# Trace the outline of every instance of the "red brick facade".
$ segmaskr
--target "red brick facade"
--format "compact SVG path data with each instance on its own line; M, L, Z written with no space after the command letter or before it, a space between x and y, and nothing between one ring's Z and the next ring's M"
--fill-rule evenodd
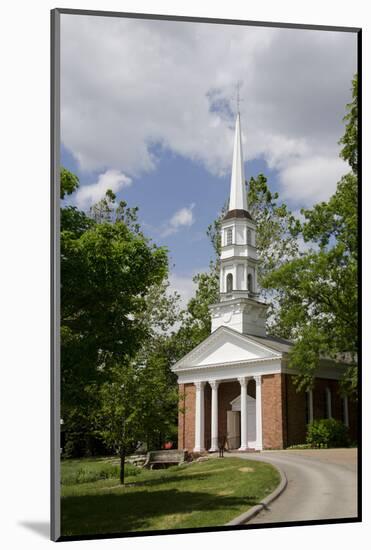
M308 420L308 414L306 406L306 396L304 391L297 392L291 375L282 375L285 379L285 397L287 425L287 433L286 446L298 444L305 442L306 432L306 427ZM317 378L315 382L313 390L313 419L316 420L327 417L326 402L326 388L330 389L331 397L331 417L337 420L344 421L343 402L341 395L339 391L340 387L338 381L329 379ZM350 439L357 441L357 412L356 403L348 398L349 428Z
M280 449L288 446L305 442L308 413L307 399L305 391L297 392L294 384L292 375L284 374L262 375L262 407L263 449ZM195 384L179 384L179 416L178 447L192 451L195 444ZM337 380L316 379L313 391L313 416L315 420L326 417L326 387L331 391L331 409L332 417L344 421L343 404L339 391L339 384ZM241 394L239 381L221 382L218 391L218 424L219 438L227 434L227 411L231 409L231 401ZM205 447L209 449L211 442L211 388L206 382L204 390ZM348 403L349 421L349 430L351 439L357 441L357 415L356 404L349 399ZM254 381L249 381L247 391L250 396L255 397L255 385Z
M178 448L183 449L192 450L194 446L195 436L195 388L194 384L179 384L179 414L178 437Z
M263 448L268 449L279 449L284 447L286 439L285 426L284 387L284 379L281 374L274 374L262 376L262 414L263 436Z

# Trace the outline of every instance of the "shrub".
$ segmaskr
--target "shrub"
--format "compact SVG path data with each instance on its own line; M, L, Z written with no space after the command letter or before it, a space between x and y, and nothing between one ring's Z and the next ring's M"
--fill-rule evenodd
M319 420L316 420L309 424L307 430L306 442L313 448L344 447L349 446L349 441L348 428L340 421L333 419L323 419Z
M286 449L290 450L294 450L307 449L311 447L308 443L304 444L296 444L286 447Z

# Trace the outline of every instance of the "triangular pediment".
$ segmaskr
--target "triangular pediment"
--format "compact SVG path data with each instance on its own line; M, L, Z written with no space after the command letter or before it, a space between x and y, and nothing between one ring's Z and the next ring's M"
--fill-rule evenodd
M250 362L255 360L259 360L279 357L280 354L266 346L260 344L246 336L226 327L220 327L193 350L174 365L173 370L180 370L184 368L202 367L208 365L225 364L243 362Z

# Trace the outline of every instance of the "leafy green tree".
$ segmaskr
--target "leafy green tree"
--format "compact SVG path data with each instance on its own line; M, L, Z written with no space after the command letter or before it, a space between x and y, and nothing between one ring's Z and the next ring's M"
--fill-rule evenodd
M343 120L346 122L345 130L344 134L339 143L343 146L340 156L349 163L353 173L358 174L358 98L358 75L356 74L352 81L352 102L346 105L348 111Z
M96 392L99 400L99 405L93 414L96 435L100 437L120 458L120 483L124 484L125 458L140 447L144 443L151 444L156 434L165 433L169 428L172 421L171 416L177 407L177 393L175 388L169 387L165 369L156 361L147 361L147 365L141 365L136 361L127 361L110 367L107 373L107 379L97 388L92 387L90 391Z
M99 365L103 365L106 359L134 353L140 343L146 336L143 324L137 321L136 316L144 312L146 304L145 297L148 288L153 284L160 282L167 272L167 256L164 250L151 245L143 236L133 234L123 222L95 224L79 236L69 231L61 231L61 279L62 371L63 381L65 389L69 388L69 374L73 384L76 375L84 380L86 376L94 376Z
M256 178L251 177L247 188L248 204L249 211L257 226L256 235L256 245L259 256L258 278L262 293L263 298L268 296L265 281L266 276L288 261L298 255L299 249L297 237L298 225L298 220L291 212L285 203L280 200L278 192L272 192L268 185L267 179L263 174L259 174ZM270 299L274 298L269 294Z
M335 361L347 355L350 365L344 378L344 390L351 394L356 394L357 386L357 371L356 364L358 344L357 308L358 301L357 280L358 255L357 250L357 198L358 192L357 169L357 78L353 82L353 102L347 106L348 112L345 118L348 122L341 143L345 145L340 154L349 162L352 170L341 178L335 193L328 201L317 204L311 209L301 211L306 220L299 228L305 242L313 243L318 247L284 264L266 277L266 285L279 293L280 316L279 325L291 338L295 339L295 344L290 355L290 365L298 370L299 374L296 379L299 388L310 387L320 360L326 357Z
M68 170L62 166L60 174L60 199L64 199L66 195L71 195L79 186L79 177Z
M89 389L98 393L99 405L93 413L93 420L96 434L101 437L108 447L114 451L120 458L120 483L124 484L125 464L126 456L136 450L140 444L139 438L143 435L143 430L140 395L141 391L140 384L143 382L138 368L128 362L110 366L109 377L97 389L93 386Z
M143 235L137 222L136 209L129 209L123 200L117 206L114 194L109 191L106 196L88 215L72 206L64 206L61 210L61 355L62 415L66 432L70 435L74 432L77 438L86 437L91 431L91 416L98 406L96 395L90 391L90 387L98 387L107 381L107 372L111 365L136 356L143 343L147 341L153 332L147 317L150 306L150 296L156 287L163 285L167 277L168 266L166 249L158 247ZM61 180L62 196L72 193L77 188L78 180L73 174L64 169Z
M172 335L168 344L168 349L172 349L172 358L173 362L178 360L210 335L211 327L211 319L209 311L209 305L218 301L219 291L219 276L214 263L211 263L210 271L206 273L201 273L196 275L193 280L197 285L195 296L189 300L186 310L182 313L180 329Z

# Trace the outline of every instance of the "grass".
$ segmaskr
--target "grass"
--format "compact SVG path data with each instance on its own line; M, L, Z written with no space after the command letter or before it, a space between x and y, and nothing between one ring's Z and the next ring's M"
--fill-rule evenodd
M119 479L119 460L116 458L92 458L90 459L76 459L66 460L62 461L61 480L62 486L67 486L84 483L92 482L104 479ZM131 477L139 474L142 470L130 464L126 464L125 469L125 475Z
M119 471L116 459L91 459L62 461L62 534L66 536L71 535L122 533L133 531L160 530L221 526L258 503L278 485L280 477L277 471L269 464L237 458L215 458L203 462L177 466L162 470L143 470L129 465L125 485L120 487L118 476L112 474Z

